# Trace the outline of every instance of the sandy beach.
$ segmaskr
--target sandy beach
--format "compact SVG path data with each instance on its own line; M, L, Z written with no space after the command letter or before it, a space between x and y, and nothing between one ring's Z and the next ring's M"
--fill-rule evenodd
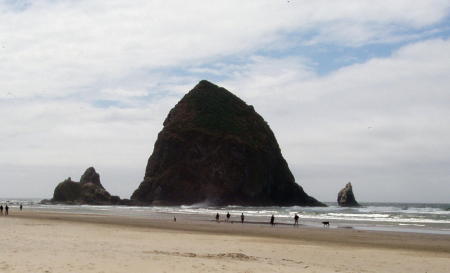
M215 272L429 272L450 272L450 236L426 234L362 231L347 229L322 229L301 227L297 228L283 226L274 227L256 224L218 223L207 221L191 221L180 219L175 223L169 220L92 215L32 212L23 212L0 218L0 238L2 253L0 257L0 272Z

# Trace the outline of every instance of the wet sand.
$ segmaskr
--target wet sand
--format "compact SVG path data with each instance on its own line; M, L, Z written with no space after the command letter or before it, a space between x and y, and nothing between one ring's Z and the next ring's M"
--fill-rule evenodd
M0 244L2 251L0 258L0 272L429 272L450 272L450 235L363 231L348 229L336 229L283 226L272 227L266 224L217 223L212 221L193 221L179 216L176 223L169 219L151 219L136 217L111 216L34 212L23 211L0 217Z

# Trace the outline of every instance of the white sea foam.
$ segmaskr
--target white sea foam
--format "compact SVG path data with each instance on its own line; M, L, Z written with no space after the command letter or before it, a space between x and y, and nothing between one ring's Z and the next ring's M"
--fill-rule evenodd
M397 225L402 226L414 226L423 227L427 225L422 224L408 224L400 223Z

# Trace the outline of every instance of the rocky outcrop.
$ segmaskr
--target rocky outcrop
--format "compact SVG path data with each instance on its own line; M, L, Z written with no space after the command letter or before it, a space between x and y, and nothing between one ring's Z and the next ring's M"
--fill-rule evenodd
M169 113L164 123L164 129L159 133L153 152L148 161L144 179L130 199L150 204L178 205L199 203L203 202L213 205L290 205L319 206L324 205L312 197L308 196L296 182L283 156L273 133L267 123L252 107L230 92L207 81L202 81L183 98Z
M72 202L79 199L81 195L81 187L80 183L79 183L72 181L70 177L69 178L60 183L56 186L52 200L56 202Z
M49 202L58 203L83 204L117 204L121 202L120 198L117 196L112 196L105 190L100 181L100 177L93 167L89 167L81 177L80 182L72 181L70 177L56 186L53 197Z
M80 178L80 183L83 184L91 183L101 188L103 188L103 187L100 181L100 175L95 171L94 167L89 167Z
M339 191L337 201L339 206L350 207L355 207L360 206L356 200L354 196L351 183L347 183L345 187Z

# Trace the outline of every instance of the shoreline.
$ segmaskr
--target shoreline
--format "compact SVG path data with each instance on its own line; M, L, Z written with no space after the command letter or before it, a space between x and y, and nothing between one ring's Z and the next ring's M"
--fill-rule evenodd
M308 242L327 245L344 245L352 247L363 247L408 250L415 250L437 252L450 253L450 235L404 232L359 230L351 228L321 228L301 225L297 228L287 224L277 224L273 227L263 222L247 222L243 224L236 222L228 222L222 221L218 223L212 220L194 220L177 216L177 223L169 219L157 219L139 216L116 216L96 214L85 214L54 212L22 211L6 216L10 218L29 219L97 224L161 230L166 231L174 231L223 235L242 236L283 239L298 242Z
M229 212L232 219L239 221L241 213L245 213L245 220L258 222L267 221L273 213L278 223L293 224L294 214L299 214L300 222L306 226L313 227L322 227L322 221L330 221L331 228L344 228L371 231L385 231L450 235L450 204L416 203L364 203L364 207L352 208L344 208L330 203L328 208L306 207L242 207L238 206L212 207L201 204L190 206L149 206L120 206L86 205L69 205L65 204L55 205L41 205L38 199L17 199L8 201L12 207L24 203L27 210L47 212L62 212L110 215L115 216L135 216L155 218L171 218L181 216L187 216L192 219L199 220L211 220L218 211L222 216ZM9 200L3 199L4 204Z
M0 272L9 273L37 272L46 273L68 272L87 273L158 272L183 273L216 272L233 273L279 272L322 273L396 273L400 272L417 273L445 273L450 267L450 236L442 235L363 231L344 229L300 227L296 228L283 225L272 227L266 224L217 223L209 220L190 220L177 217L177 223L166 219L153 219L138 217L46 212L23 211L0 217L0 242L2 242L2 255L0 255Z

